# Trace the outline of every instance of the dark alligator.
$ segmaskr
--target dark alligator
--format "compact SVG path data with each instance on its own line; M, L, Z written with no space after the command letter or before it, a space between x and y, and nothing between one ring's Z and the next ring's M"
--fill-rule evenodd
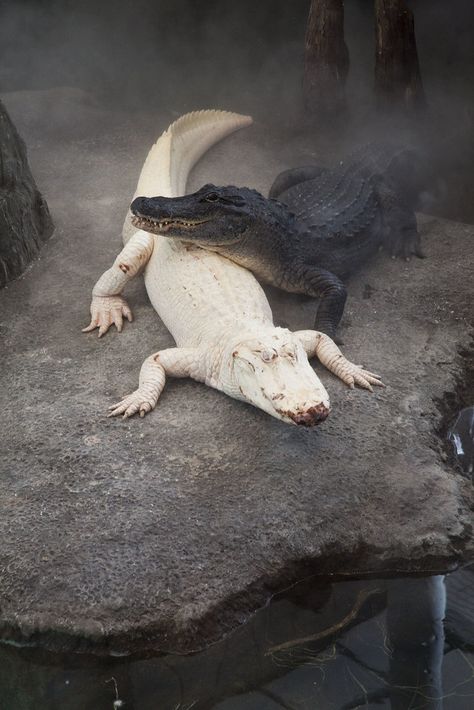
M383 247L392 255L408 259L413 254L422 257L414 209L419 191L420 177L415 153L408 149L397 149L379 145L360 149L331 170L314 166L307 166L285 171L278 176L272 186L268 199L256 191L248 188L205 186L193 194L175 198L153 197L137 197L131 205L132 213L145 221L143 230L192 243L221 254L252 271L260 280L288 291L321 298L314 327L332 337L342 316L347 294L343 281Z

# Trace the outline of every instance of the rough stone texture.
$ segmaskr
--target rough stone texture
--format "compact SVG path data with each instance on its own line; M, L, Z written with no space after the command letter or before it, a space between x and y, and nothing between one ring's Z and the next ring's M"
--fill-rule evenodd
M26 147L4 107L0 101L0 288L23 272L30 261L36 257L41 246L51 235L53 226L46 203L36 186L27 161Z
M333 414L318 430L304 430L282 424L261 412L190 380L169 380L156 411L143 420L112 420L104 417L108 405L135 388L142 359L173 342L148 302L141 280L126 291L136 319L121 335L111 331L102 341L79 332L87 322L91 287L119 250L120 225L148 145L173 117L114 117L89 108L78 94L67 99L77 103L76 123L63 133L47 132L36 96L6 96L15 121L36 110L37 122L30 125L33 167L47 188L58 229L36 264L1 294L1 367L0 556L1 636L55 648L123 652L148 648L183 651L201 647L243 621L277 589L310 573L354 575L446 570L472 553L472 490L467 481L444 465L434 430L440 416L433 400L454 387L463 363L457 349L466 344L471 293L473 227L426 219L423 225L426 260L401 263L380 255L348 286L350 295L341 332L347 356L382 374L388 388L373 394L349 390L317 364L332 399ZM267 187L291 150L279 151L280 138L258 125L227 140L208 155L192 175L191 189L208 180ZM277 322L298 329L312 324L314 303L271 291Z

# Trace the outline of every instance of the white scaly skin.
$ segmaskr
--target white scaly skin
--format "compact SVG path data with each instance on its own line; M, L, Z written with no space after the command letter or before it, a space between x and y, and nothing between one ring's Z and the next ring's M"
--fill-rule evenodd
M121 293L126 283L145 267L145 284L152 304L174 337L177 347L159 351L146 359L141 369L138 389L110 408L110 416L122 415L127 418L138 412L143 416L154 408L164 386L166 375L193 378L262 409L280 420L309 426L323 421L329 412L329 396L307 359L317 354L323 364L352 388L356 384L367 389L382 384L379 377L347 361L330 338L315 331L292 332L274 326L271 311L263 290L250 272L215 253L132 228L129 212L124 227L124 247L111 268L103 274L93 289L90 324L85 331L99 328L99 338L113 323L121 330L124 316L131 320L132 314ZM232 132L251 123L251 118L221 111L203 111L185 115L166 130L151 150L142 170L135 195L172 197L184 194L187 177L192 166L209 147Z

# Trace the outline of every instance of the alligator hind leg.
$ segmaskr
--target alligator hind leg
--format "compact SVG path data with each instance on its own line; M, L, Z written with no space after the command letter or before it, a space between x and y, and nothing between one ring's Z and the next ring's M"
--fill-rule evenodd
M301 342L308 358L317 357L323 365L350 387L353 388L357 385L362 388L372 391L372 386L385 386L379 376L347 360L332 339L323 333L310 330L296 331L294 334Z
M315 330L322 332L333 338L343 313L347 295L346 287L340 279L333 273L315 266L302 264L285 273L287 290L312 296L320 299L315 320Z
M312 165L300 167L286 170L280 173L275 179L269 191L269 198L278 198L279 195L295 185L318 177L329 171L325 168Z
M378 195L383 215L383 246L391 256L409 260L412 255L421 258L425 258L421 248L421 242L414 209L408 204L393 190L389 186L380 185L378 189Z
M166 375L177 377L185 377L192 376L199 380L199 360L197 350L190 348L170 348L156 353L148 357L144 362L140 371L138 389L115 404L109 407L109 417L122 415L125 419L139 413L141 417L154 409L165 384Z

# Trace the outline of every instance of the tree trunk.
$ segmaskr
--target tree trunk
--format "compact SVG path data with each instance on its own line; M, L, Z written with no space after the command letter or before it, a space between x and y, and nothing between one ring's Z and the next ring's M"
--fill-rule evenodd
M4 286L7 282L21 274L31 260L37 255L42 243L48 239L54 228L46 203L37 188L28 165L25 145L1 102L0 103L0 288Z
M382 108L399 107L417 110L425 106L425 97L422 82L416 46L414 22L413 14L403 0L375 0L375 27L376 41L375 74L375 89L378 106Z
M345 106L345 93L344 89L349 67L349 56L347 47L344 40L344 5L343 0L311 0L305 40L305 56L304 85L305 107L309 112L330 118L338 115Z

